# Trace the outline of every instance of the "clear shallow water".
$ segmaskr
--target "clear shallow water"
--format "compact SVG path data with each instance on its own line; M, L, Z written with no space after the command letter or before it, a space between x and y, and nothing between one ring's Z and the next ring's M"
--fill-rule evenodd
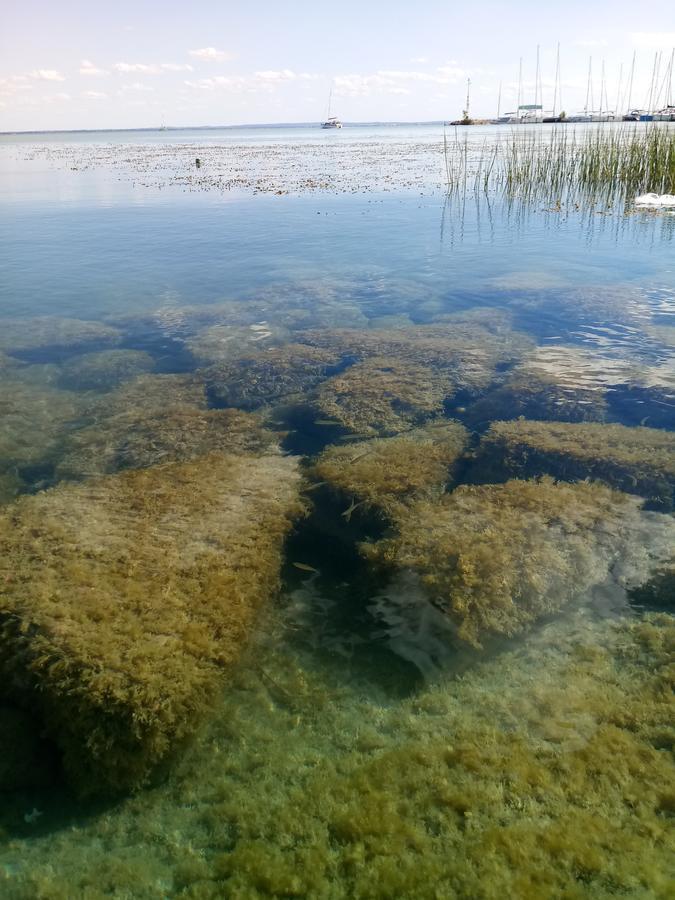
M496 629L481 653L470 642L458 643L411 582L381 581L359 556L359 541L375 542L386 534L377 502L359 510L357 492L338 487L343 476L313 472L317 453L332 445L372 454L372 440L451 416L465 427L468 453L444 475L451 487L503 478L475 468L472 455L492 422L524 416L528 420L651 428L666 436L675 428L673 217L507 204L498 198L447 198L428 179L423 189L251 196L251 191L185 190L185 185L147 180L105 158L72 170L58 138L3 139L0 196L1 498L10 511L17 493L39 497L92 477L170 460L196 424L161 433L179 400L191 409L202 402L186 382L150 390L147 374L204 379L211 408L267 409L261 424L301 464L312 484L336 477L334 493L321 486L306 495L315 505L306 525L298 525L284 554L284 593L250 636L252 649L168 779L136 796L102 808L74 802L49 762L49 748L34 748L35 777L7 794L0 876L8 896L667 896L669 848L666 817L671 814L665 683L670 614L644 619L663 602L650 593L628 606L624 568L644 572L641 547L667 560L670 516L662 501L653 518L612 520L581 535L592 557L577 562L579 582L590 586L561 610L544 609L511 643ZM256 358L294 342L336 353L319 379L279 397L276 380L251 395ZM299 130L78 136L75 141L134 144L323 144L330 138ZM535 462L524 476L550 473L576 480L590 475L651 498L666 486L643 487L644 453L619 477L590 438L591 456L572 463ZM396 143L399 173L407 144L433 146L438 129L344 129L340 141ZM320 385L382 355L405 370L383 411L377 380L390 375L386 364L351 385L356 397ZM383 522L410 541L422 511ZM24 151L25 144L57 146L56 156ZM668 445L658 451L673 488ZM31 727L18 728L31 748Z

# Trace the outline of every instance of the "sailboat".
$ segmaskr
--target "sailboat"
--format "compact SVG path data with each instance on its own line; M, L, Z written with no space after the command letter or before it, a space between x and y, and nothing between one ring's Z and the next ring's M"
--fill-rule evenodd
M326 129L333 129L342 128L342 123L337 116L331 116L332 87L329 92L328 109L327 119L321 124L321 128Z

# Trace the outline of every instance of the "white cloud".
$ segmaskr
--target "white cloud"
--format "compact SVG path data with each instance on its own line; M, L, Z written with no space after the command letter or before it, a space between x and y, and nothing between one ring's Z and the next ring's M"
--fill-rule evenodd
M160 67L163 71L177 72L188 71L193 71L193 66L187 63L183 64L171 63L162 63Z
M129 73L157 74L160 70L158 66L154 64L133 63L120 62L113 64L113 68L118 72L127 74Z
M201 49L190 50L189 54L194 57L199 59L211 61L223 61L231 59L232 55L225 51L219 50L213 47L199 48Z
M121 88L119 94L126 92L150 92L155 91L153 87L146 85L140 82L133 82L135 83L124 84Z
M106 70L98 67L91 61L86 59L81 61L79 70L79 74L85 76L105 76L110 73Z
M4 78L0 78L0 96L9 97L21 91L31 90L34 86L29 80L27 76L21 75L14 75Z
M104 93L90 90L91 91L86 91L82 93L82 96L88 99L98 100L106 98L108 96Z
M675 32L632 32L630 36L632 43L639 48L643 49L660 50L669 50L675 46Z
M61 101L71 101L71 96L67 93L63 92L59 92L53 95L53 99Z
M430 60L426 57L414 57L409 60L410 63L415 64L427 64Z
M62 74L56 70L48 69L38 69L40 70L35 70L30 73L30 77L37 80L51 81L56 82L61 82L66 80Z
M439 67L431 71L423 72L412 70L380 70L374 73L364 75L360 74L349 74L336 76L334 80L336 93L345 96L367 96L378 93L399 95L411 93L411 85L418 84L437 85L444 86L457 84L470 74L476 73L480 70L473 70L473 73L456 66L447 65Z

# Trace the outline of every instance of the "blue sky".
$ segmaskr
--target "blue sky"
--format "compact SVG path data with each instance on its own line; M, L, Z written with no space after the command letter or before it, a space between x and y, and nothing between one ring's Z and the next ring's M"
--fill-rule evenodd
M568 0L564 3L518 0L508 3L491 2L344 0L338 3L300 0L232 2L228 0L145 0L98 3L94 0L13 0L3 13L0 35L0 130L126 127L316 121L325 116L329 89L333 84L333 112L348 121L446 119L459 116L464 105L467 78L471 78L471 112L478 116L495 116L500 81L502 85L502 112L516 105L519 59L523 58L523 102L534 101L536 47L540 46L544 106L552 105L556 44L561 43L562 106L570 113L585 105L588 63L592 55L595 108L599 106L601 72L604 61L609 107L616 105L622 63L624 96L634 50L637 56L632 105L642 105L648 95L656 53L661 52L660 85L675 42L675 6L661 0L639 4L625 0Z

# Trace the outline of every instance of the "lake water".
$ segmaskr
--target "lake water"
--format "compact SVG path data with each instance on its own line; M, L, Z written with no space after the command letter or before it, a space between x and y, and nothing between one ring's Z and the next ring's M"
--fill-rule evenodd
M442 125L344 127L340 133L297 127L0 136L0 672L0 895L10 898L429 897L665 897L673 890L673 708L668 676L673 644L675 429L675 214L588 202L525 202L493 193L445 189ZM505 133L487 126L468 133L473 156Z

